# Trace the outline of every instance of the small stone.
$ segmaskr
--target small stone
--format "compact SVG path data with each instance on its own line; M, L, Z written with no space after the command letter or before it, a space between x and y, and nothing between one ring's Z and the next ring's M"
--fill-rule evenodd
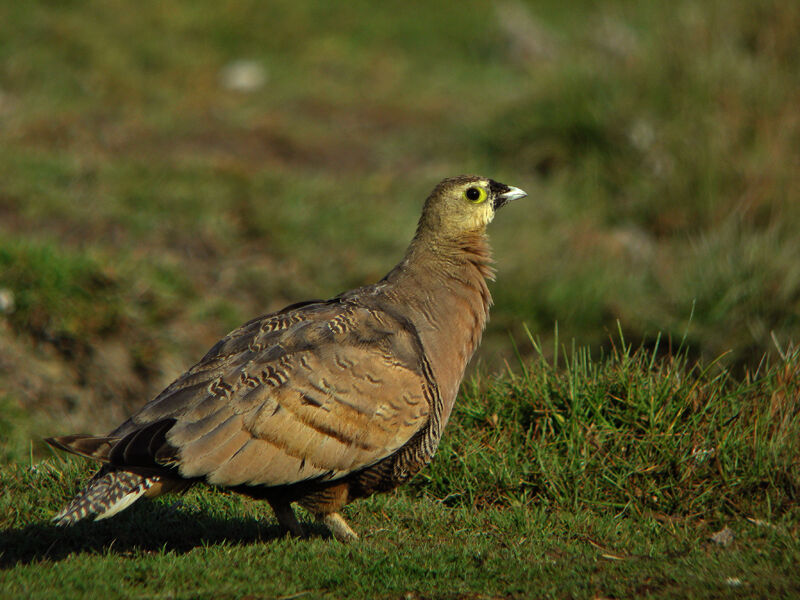
M15 298L14 294L11 290L4 288L0 288L0 314L10 314L14 312L15 308Z
M227 89L239 92L252 92L262 87L267 82L267 73L264 67L258 61L241 59L233 61L227 64L220 72L220 82L223 87Z
M735 536L734 532L727 526L710 536L710 540L714 543L725 547L729 546L734 540Z

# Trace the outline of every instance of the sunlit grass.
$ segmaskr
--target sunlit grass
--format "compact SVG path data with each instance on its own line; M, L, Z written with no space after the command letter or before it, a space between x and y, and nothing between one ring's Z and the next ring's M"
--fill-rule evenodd
M548 597L714 596L740 590L755 596L797 594L798 401L796 345L800 331L799 173L800 4L773 0L658 3L512 2L409 7L395 2L139 2L111 2L7 2L0 5L0 457L3 565L26 563L0 576L0 588L12 595L44 595L62 583L68 598L88 593L185 597L292 596L368 597L375 586L387 597L530 597L531 588ZM406 490L353 506L349 514L360 531L374 531L355 552L317 538L301 542L277 540L268 511L220 492L193 490L175 510L160 500L107 523L66 533L43 524L87 472L83 464L52 458L40 437L70 431L106 432L204 354L211 344L244 320L304 299L326 297L381 278L403 255L425 196L441 178L470 171L526 189L530 196L503 209L489 229L498 265L491 322L436 459ZM248 91L225 86L224 68L242 59L260 69L261 83ZM729 549L707 544L707 535L729 523L740 536Z

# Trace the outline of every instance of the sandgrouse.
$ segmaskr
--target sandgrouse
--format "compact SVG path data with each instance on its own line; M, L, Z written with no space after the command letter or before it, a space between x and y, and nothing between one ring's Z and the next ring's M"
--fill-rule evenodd
M501 206L526 194L521 190L482 177L462 176L443 180L427 198L414 237L403 259L378 283L346 292L329 300L301 302L247 322L215 344L202 359L107 436L71 435L46 439L52 446L102 462L100 469L54 521L64 526L94 514L98 520L117 514L139 498L185 490L196 482L204 482L269 501L281 526L296 536L303 533L290 505L295 502L306 508L342 542L358 538L339 513L343 506L356 499L397 487L431 461L451 412L467 364L480 341L492 299L485 280L493 278L492 262L485 229Z

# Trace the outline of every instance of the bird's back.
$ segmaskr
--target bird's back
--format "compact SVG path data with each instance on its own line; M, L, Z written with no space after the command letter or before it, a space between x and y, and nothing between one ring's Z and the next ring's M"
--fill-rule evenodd
M206 356L108 436L54 438L54 443L107 462L107 468L132 469L157 477L197 480L228 487L283 488L306 482L306 488L324 486L385 461L411 442L421 446L423 438L415 435L425 430L431 413L439 405L437 388L415 328L405 318L375 307L364 306L357 297L310 303L252 320L218 342ZM434 449L427 440L427 456L405 451L399 468L373 470L368 487L386 489L400 482L430 459Z

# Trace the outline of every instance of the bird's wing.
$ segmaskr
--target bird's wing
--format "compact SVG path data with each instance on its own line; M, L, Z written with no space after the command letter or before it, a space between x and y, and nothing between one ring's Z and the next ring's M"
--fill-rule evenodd
M121 439L110 453L112 462L146 464L148 457L157 464L175 468L185 478L201 477L217 485L284 485L315 478L334 479L378 462L408 442L426 423L438 393L415 331L401 320L383 312L350 301L337 300L301 306L249 322L222 340L198 363L111 435Z

